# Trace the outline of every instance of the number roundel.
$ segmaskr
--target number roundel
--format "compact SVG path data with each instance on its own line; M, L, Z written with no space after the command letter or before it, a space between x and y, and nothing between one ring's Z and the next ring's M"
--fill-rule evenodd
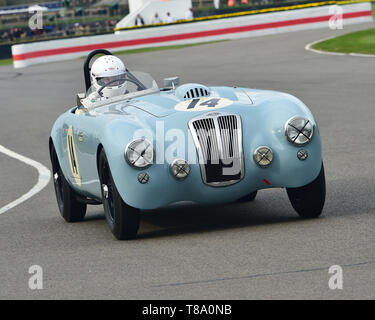
M207 98L198 98L184 101L179 103L175 106L175 110L179 111L190 112L203 111L207 111L220 108L224 108L234 103L230 100L225 98L215 98L209 97Z

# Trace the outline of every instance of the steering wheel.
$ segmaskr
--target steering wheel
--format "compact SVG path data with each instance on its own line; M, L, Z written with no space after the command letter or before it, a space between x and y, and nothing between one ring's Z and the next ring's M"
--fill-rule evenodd
M137 87L137 91L145 90L147 88L135 78L133 79L128 77L124 80L130 82L136 85ZM101 97L103 89L111 84L120 81L117 79L115 79L110 81L101 87L97 92Z

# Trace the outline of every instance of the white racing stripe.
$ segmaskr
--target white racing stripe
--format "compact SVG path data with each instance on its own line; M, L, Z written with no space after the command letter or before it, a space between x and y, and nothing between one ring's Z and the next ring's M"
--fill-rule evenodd
M28 191L28 192L17 199L1 208L0 209L0 215L29 199L46 187L51 177L51 173L49 169L48 169L43 165L33 160L21 155L14 152L0 145L0 152L10 157L18 160L28 165L33 167L38 170L39 178L38 176L38 181L33 188Z

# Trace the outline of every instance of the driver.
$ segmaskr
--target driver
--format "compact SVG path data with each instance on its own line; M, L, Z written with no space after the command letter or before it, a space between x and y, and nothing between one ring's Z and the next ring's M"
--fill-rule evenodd
M124 94L126 91L127 84L126 83L126 74L127 70L123 62L118 57L111 55L106 55L96 59L92 66L90 74L92 87L90 89L93 91L83 100L86 100L86 104L93 104L97 101L107 99ZM103 89L100 91L101 87Z

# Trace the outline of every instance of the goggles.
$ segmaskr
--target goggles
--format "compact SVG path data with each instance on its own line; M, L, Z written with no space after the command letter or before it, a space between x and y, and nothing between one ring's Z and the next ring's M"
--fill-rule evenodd
M122 75L118 75L110 77L97 77L96 80L99 85L102 86L109 84L108 87L118 86L124 84L124 83L126 80L125 74L120 74Z

